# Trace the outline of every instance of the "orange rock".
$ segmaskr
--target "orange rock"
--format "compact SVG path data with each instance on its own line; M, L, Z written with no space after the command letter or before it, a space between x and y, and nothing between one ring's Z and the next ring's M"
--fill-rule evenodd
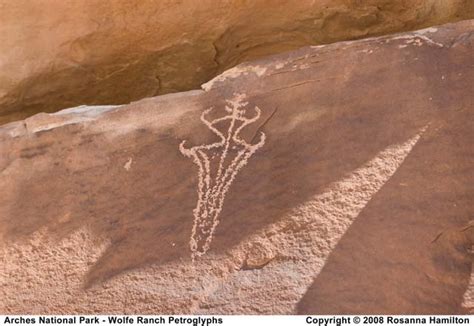
M223 71L241 62L309 45L314 45L414 29L474 17L474 9L472 0L418 0L388 1L384 0L364 1L272 1L268 0L248 1L235 0L216 3L216 0L154 1L131 2L127 0L58 1L0 0L0 123L22 119L38 112L52 112L60 109L86 104L122 104L155 95L193 89Z

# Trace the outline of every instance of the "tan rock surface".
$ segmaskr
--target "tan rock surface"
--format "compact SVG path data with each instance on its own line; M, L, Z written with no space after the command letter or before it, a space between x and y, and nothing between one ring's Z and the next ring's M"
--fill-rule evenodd
M64 108L87 104L121 104L155 95L198 88L200 84L237 63L305 46L425 27L466 18L474 18L474 3L470 0L373 0L369 1L347 0L290 1L270 0L241 1L189 0L182 1L76 0L61 1L57 0L0 0L0 123L21 119L38 112L52 112Z
M121 107L76 108L53 114L42 114L0 127L0 313L322 313L463 313L473 308L471 274L472 218L474 214L473 73L474 20L400 35L307 48L240 65L209 82L200 90L151 98ZM212 106L212 119L227 115L223 105L238 94L244 94L252 117L256 105L262 110L259 119L242 131L242 138L251 143L261 131L267 139L238 173L227 194L209 252L192 262L189 244L198 185L197 165L180 153L179 144L186 139L186 146L215 143L218 139L199 118L204 110ZM236 156L238 148L229 147L229 153ZM211 161L211 170L216 172L215 159Z

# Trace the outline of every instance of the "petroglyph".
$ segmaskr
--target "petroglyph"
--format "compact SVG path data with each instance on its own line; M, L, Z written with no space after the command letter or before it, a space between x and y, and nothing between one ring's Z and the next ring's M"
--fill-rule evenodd
M131 167L133 160L130 156L128 160L125 164L124 167L124 168L127 172L128 171L132 168Z
M226 101L225 112L227 113L224 117L208 120L208 116L214 108L206 109L201 116L201 120L213 133L219 137L220 141L206 145L201 145L190 148L184 148L185 140L180 144L179 148L182 154L193 159L194 163L198 166L198 199L196 207L193 211L194 221L190 242L190 247L193 259L204 254L209 250L214 232L219 222L219 216L222 210L225 197L238 172L247 164L248 160L265 142L265 134L261 131L259 141L254 144L249 144L239 136L243 128L259 119L262 111L255 105L255 114L252 118L246 117L248 102L244 102L245 95L235 94L234 98ZM224 131L217 129L225 127Z

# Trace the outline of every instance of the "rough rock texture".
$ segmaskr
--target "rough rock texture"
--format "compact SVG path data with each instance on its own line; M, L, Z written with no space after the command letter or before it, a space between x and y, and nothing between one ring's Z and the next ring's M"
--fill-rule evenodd
M49 112L84 104L121 104L155 95L198 88L200 84L237 63L305 46L408 30L474 17L474 2L470 0L316 0L283 1L279 0L227 1L203 0L166 1L92 0L88 1L74 0L63 1L55 0L0 0L0 123L21 119L38 112Z
M474 284L470 285L474 228L470 222L474 214L473 69L474 21L463 22L406 34L306 48L241 65L225 72L199 90L147 99L122 107L79 107L52 114L42 114L0 127L0 313L325 313L464 313L474 308ZM179 145L185 139L187 147L214 143L220 139L199 119L204 110L212 106L211 119L231 114L223 106L240 95L249 102L243 113L253 116L257 105L261 111L259 119L242 130L242 138L252 144L262 131L267 139L238 173L227 194L209 252L193 262L189 245L198 185L198 169L191 159L180 154ZM229 147L228 154L236 156L238 148ZM215 173L215 159L211 160L211 172Z

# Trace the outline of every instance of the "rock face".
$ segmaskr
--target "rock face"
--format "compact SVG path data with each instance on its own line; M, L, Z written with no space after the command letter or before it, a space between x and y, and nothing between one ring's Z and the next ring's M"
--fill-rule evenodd
M49 112L84 104L121 104L155 95L198 88L200 84L237 63L309 45L319 44L413 29L474 17L474 3L470 0L403 0L399 1L381 0L361 1L351 0L289 1L267 0L245 1L240 0L224 1L205 0L167 1L138 1L120 0L108 1L96 0L86 1L22 0L16 1L0 0L0 113L0 123L22 119L38 112Z
M0 127L0 313L188 313L262 313L266 314L351 313L463 313L474 307L470 252L474 235L470 222L474 213L474 152L473 59L474 20L393 36L304 48L238 66L223 73L198 90L147 99L121 107L79 107L52 114L42 114ZM197 242L209 239L209 251L191 258L193 224ZM194 149L195 157L182 149ZM244 120L249 124L238 131Z

